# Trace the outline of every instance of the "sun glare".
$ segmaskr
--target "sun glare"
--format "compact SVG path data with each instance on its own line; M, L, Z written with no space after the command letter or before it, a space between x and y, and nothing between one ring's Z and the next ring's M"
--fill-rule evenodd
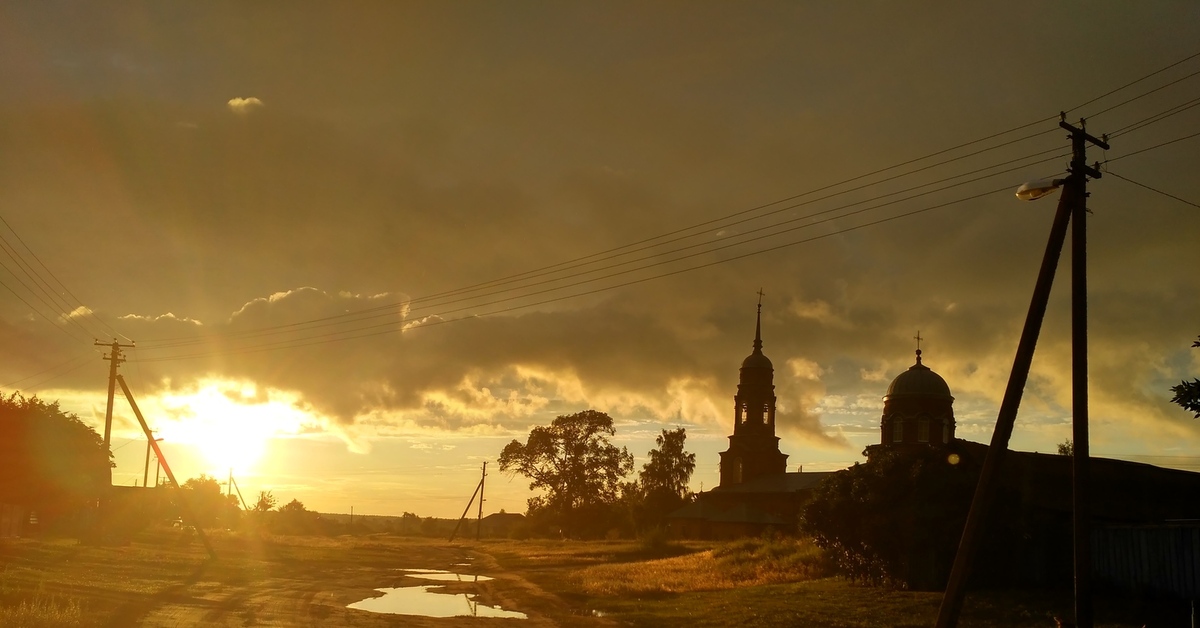
M304 426L318 423L315 417L297 408L291 395L278 391L260 392L254 383L206 380L193 393L164 395L159 402L176 419L162 426L161 435L166 441L194 447L207 465L206 473L219 477L230 469L236 474L246 474L258 471L257 466L271 439L299 434Z

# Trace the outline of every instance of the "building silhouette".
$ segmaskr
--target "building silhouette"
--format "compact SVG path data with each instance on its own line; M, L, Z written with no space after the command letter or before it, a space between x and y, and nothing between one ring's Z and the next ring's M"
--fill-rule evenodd
M811 491L829 472L787 472L787 455L781 452L776 434L776 400L773 381L773 363L762 353L761 302L758 307L752 353L743 360L739 374L739 382L734 398L733 434L729 436L729 448L720 454L720 484L710 491L700 493L695 501L668 515L668 527L674 535L692 538L732 538L759 534L771 530L789 533L795 532L799 510Z
M776 399L774 391L772 362L762 353L761 324L761 302L758 306L753 352L741 363L740 379L734 399L734 428L729 440L729 450L720 453L720 488L729 488L739 484L752 482L762 477L786 473L787 455L779 452L779 438L775 435Z
M946 381L938 374L922 363L922 352L918 347L914 365L893 379L884 397L884 406L880 425L881 433L880 446L942 446L950 444L954 440L956 423L953 410L954 398Z

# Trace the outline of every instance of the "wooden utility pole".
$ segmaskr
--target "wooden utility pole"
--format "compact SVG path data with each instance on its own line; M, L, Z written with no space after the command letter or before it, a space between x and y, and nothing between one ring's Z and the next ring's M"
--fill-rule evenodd
M1077 628L1092 628L1094 619L1091 580L1091 495L1088 386L1088 357L1086 255L1087 177L1100 178L1099 164L1093 167L1087 165L1086 146L1091 143L1105 150L1110 149L1106 138L1098 139L1085 132L1085 120L1081 119L1079 127L1067 124L1064 113L1059 126L1070 132L1073 153L1068 184L1078 187L1072 215L1072 342L1073 444L1072 467L1075 608L1075 619Z
M102 358L110 362L104 435L103 442L106 451L110 451L112 418L118 365L125 361L121 351L122 348L132 348L134 344L124 345L115 340L110 344L105 344L98 341L93 342L95 346L104 346L109 348L110 352ZM111 483L111 469L110 471L110 485Z
M485 500L484 495L484 488L486 476L486 470L487 462L483 461L482 467L481 478L479 488L479 501L477 519L477 529L476 540L479 540L481 535L481 528L483 505Z
M456 536L476 497L480 495L479 520L481 523L482 511L482 492L484 485L484 481L486 477L486 461L483 464L483 473L480 481L477 485L466 507L458 520L454 529L448 540L453 541ZM477 540L479 536L478 529L477 529Z
M242 505L244 511L250 511L240 491L240 486L236 483L236 479L231 475L231 482L237 494Z
M149 459L152 449L150 440L148 440L146 450L143 481L142 486L147 488L148 484L148 473ZM163 439L159 438L153 440L160 441ZM157 484L157 476L156 478L156 486ZM152 430L151 434L153 434Z
M1078 128L1065 122L1064 113L1059 126L1070 132L1073 154L1069 175L1065 180L1048 243L997 420L937 619L936 628L953 628L957 624L976 552L994 500L1000 467L1010 439L1047 305L1055 273L1066 237L1068 224L1074 219L1072 234L1072 298L1073 438L1074 454L1072 458L1073 481L1074 560L1076 625L1080 628L1091 628L1093 623L1090 572L1090 499L1088 469L1088 440L1085 226L1087 177L1100 178L1099 169L1087 165L1085 150L1088 142L1108 150L1106 139L1098 139L1084 132L1082 119Z

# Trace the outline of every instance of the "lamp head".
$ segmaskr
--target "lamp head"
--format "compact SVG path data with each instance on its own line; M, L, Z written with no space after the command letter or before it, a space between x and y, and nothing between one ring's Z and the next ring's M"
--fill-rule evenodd
M1028 182L1021 185L1016 192L1017 198L1021 200L1030 201L1039 199L1051 193L1065 183L1065 179L1044 179L1039 181Z

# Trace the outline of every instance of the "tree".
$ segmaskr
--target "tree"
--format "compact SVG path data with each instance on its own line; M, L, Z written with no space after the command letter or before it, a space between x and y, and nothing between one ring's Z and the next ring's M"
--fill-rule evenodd
M689 487L690 478L695 468L695 455L685 451L686 431L681 427L674 430L663 430L656 440L657 448L648 452L649 460L642 468L636 485L628 488L635 495L634 518L639 529L661 525L667 514L686 504L693 497Z
M532 428L526 444L515 440L505 446L499 458L500 470L512 474L518 473L531 479L530 489L546 491L543 495L528 499L529 516L541 515L572 533L576 532L593 533L602 519L611 516L603 507L612 505L617 499L621 480L633 469L633 458L624 447L618 448L608 438L616 434L612 418L605 413L593 410L586 410L575 414L556 417L550 425Z
M261 491L257 501L252 509L254 512L263 513L270 511L276 507L277 501L274 497L271 491Z
M657 448L648 452L649 459L638 476L643 488L648 494L659 493L685 500L690 495L689 482L695 467L695 455L684 450L686 435L685 427L669 431L664 429L656 439Z
M1073 443L1072 439L1067 439L1063 442L1058 444L1057 447L1057 453L1061 455L1072 456L1074 452Z
M1194 418L1200 418L1200 379L1195 379L1190 382L1183 380L1179 385L1171 387L1174 397L1170 400L1174 403L1177 404L1186 410L1194 413ZM1200 347L1200 337L1192 345L1193 348Z
M57 402L47 404L36 397L27 399L15 392L7 397L0 395L0 503L19 504L37 511L40 520L46 521L95 502L110 483L111 453L107 451L100 436L72 413L62 412Z
M308 534L317 530L317 514L310 511L296 498L284 505L279 507L274 523L275 531L285 534Z
M223 494L218 480L202 473L199 477L191 478L181 485L182 492L181 497L185 500L196 520L186 523L207 528L219 524L228 526L236 521L240 513L236 496Z
M893 449L878 451L866 462L829 475L813 491L812 497L801 509L801 527L845 575L859 581L891 584L916 590L939 590L945 586L973 497L986 450L968 447L959 441L945 448ZM1034 512L1022 502L1019 486L1000 482L985 532L990 542L979 550L972 581L983 585L1031 576L1018 561L1032 554L1042 555L1049 564L1069 564L1069 521Z

